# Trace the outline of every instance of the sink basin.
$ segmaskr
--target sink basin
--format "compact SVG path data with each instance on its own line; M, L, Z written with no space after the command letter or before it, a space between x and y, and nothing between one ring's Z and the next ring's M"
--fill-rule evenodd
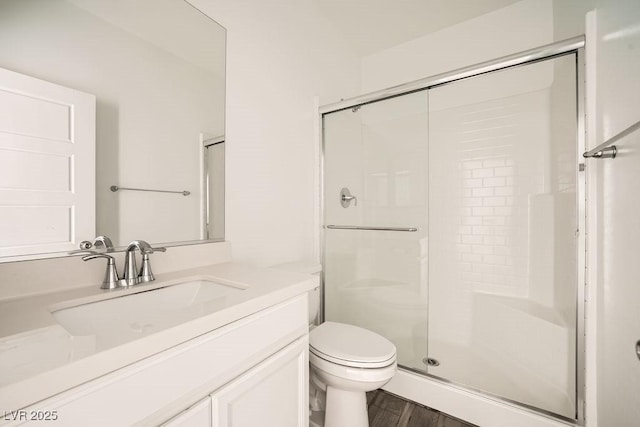
M95 336L97 350L130 341L141 337L194 319L226 307L228 297L245 289L205 280L192 280L150 290L141 288L139 292L124 295L100 301L58 310L51 313L57 322L73 336Z

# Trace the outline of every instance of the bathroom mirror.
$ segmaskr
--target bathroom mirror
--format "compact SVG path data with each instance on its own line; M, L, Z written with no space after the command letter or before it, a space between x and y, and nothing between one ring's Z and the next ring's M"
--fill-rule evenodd
M224 239L224 181L225 29L184 0L0 0L0 68L27 78L33 78L95 96L95 176L74 176L79 161L70 154L60 168L70 178L63 178L63 190L70 193L78 192L79 184L94 181L95 226L88 232L77 232L66 223L83 216L67 206L59 220L61 230L49 223L55 215L43 209L17 204L8 206L4 196L0 198L0 231L0 261L57 256L79 249L78 242L102 235L110 236L115 246L123 246L137 238L156 244L180 244ZM47 168L53 155L36 157L27 149L10 145L19 138L42 139L40 135L10 128L16 123L0 122L0 158L15 159L13 176L6 172L0 187L0 195L32 190L29 186L53 188L53 184L39 185L52 180ZM8 89L0 80L0 91L13 98L21 91ZM43 245L33 245L34 235L45 235ZM42 201L58 190L54 188L41 198L40 204L52 203ZM5 103L0 110L14 110L13 106ZM20 227L11 226L10 220L16 219ZM69 245L52 244L55 239ZM31 191L32 200L40 193ZM73 142L73 131L67 142Z

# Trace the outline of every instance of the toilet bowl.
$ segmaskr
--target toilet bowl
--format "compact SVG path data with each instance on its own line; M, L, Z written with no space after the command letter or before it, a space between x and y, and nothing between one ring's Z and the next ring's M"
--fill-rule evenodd
M309 293L309 342L310 382L309 386L310 420L310 427L368 427L368 417L365 393L381 387L391 379L397 370L396 355L396 346L385 338L369 330L355 326L336 322L325 322L317 326L320 301L320 289L316 288ZM277 265L279 269L303 273L320 275L321 265L303 261Z
M333 322L325 322L311 331L309 336L310 346L309 356L312 382L321 389L326 391L324 427L337 427L341 426L360 427L368 427L368 418L366 400L366 392L374 390L386 384L393 376L397 369L395 346L385 338L368 330L356 326Z

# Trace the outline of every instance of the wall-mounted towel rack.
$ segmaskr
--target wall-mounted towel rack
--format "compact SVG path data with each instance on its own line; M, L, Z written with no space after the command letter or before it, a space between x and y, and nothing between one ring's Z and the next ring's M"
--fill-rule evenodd
M615 143L627 136L640 129L640 121L639 121L609 139L603 143L588 151L583 153L583 158L615 158L617 154L618 150Z
M165 190L147 189L135 188L121 187L116 185L112 185L110 188L112 192L116 192L121 190L138 191L154 192L171 193L182 194L183 196L187 196L191 194L189 191L177 191Z
M360 226L334 225L326 225L326 228L330 229L353 230L362 230L385 231L389 231L410 232L415 232L419 230L415 227L382 227Z

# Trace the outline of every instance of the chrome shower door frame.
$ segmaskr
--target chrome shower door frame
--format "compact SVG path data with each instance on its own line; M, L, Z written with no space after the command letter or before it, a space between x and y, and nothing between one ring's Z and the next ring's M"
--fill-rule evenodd
M575 423L580 426L584 425L585 403L585 313L586 277L586 194L587 185L584 160L582 156L586 145L585 90L585 39L583 35L573 38L456 70L421 79L378 91L319 107L319 135L321 147L319 163L320 185L319 191L321 262L325 266L325 220L324 216L325 208L324 192L325 170L324 115L428 89L492 72L531 64L567 55L575 55L576 65L577 146L576 150L577 216L577 257L576 328L576 419L570 419L502 397L450 382L423 372L419 374L463 390L469 390L494 399L516 405L524 410L552 418ZM321 280L320 320L324 322L324 277L323 273ZM400 367L408 371L417 372L416 370Z

